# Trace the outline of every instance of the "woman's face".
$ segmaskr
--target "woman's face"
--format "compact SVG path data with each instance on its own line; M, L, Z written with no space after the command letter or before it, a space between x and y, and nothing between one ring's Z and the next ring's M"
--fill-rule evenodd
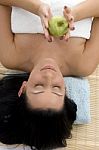
M62 108L64 102L65 88L63 77L58 66L54 60L52 59L43 59L45 60L41 61L34 67L32 72L31 73L26 86L26 94L28 98L28 103L32 108L36 108L47 109L49 108L58 110Z

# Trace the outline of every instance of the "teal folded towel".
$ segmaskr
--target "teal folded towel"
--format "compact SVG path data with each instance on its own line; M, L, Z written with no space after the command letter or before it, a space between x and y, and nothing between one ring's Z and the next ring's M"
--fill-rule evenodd
M89 123L91 121L90 110L90 87L87 79L83 78L69 77L65 77L64 80L66 86L67 94L68 98L72 99L76 104L77 106L77 115L76 119L75 124L82 124Z

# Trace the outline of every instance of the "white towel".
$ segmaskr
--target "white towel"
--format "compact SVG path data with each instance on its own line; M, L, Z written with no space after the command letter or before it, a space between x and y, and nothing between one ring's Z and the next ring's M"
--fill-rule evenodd
M13 34L14 33L44 33L43 30L41 23L40 17L33 14L32 13L25 10L21 8L16 7L12 7L11 22L11 26ZM72 8L73 7L78 4L86 0L41 0L44 2L50 5L50 6L52 10L53 15L62 15L63 17L63 9L65 5L66 5ZM90 33L92 21L92 18L86 18L88 19L84 19L75 23L75 29L73 32L72 30L70 34L71 36L82 37L88 39L90 38Z

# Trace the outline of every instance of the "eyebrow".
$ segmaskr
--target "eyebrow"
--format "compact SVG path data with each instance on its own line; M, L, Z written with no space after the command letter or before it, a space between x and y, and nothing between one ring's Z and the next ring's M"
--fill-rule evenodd
M44 91L40 91L36 92L33 92L33 94L37 94L44 93ZM60 96L63 96L63 94L54 92L51 93L55 93L53 94Z

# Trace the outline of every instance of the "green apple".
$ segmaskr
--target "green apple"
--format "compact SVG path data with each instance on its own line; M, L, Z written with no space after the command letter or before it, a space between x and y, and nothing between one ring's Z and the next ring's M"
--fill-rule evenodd
M56 37L63 36L68 30L68 22L65 17L61 16L53 16L49 21L49 33L54 36Z

